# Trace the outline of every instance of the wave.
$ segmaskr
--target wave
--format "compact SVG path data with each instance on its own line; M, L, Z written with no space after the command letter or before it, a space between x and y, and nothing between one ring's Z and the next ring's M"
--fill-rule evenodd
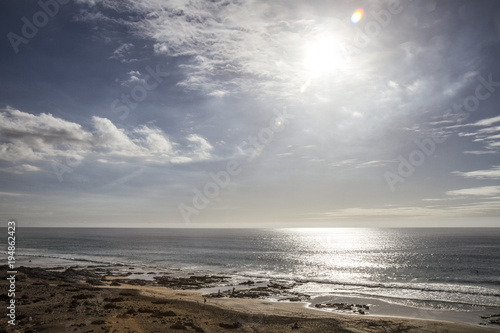
M185 272L198 272L202 271L208 274L219 273L230 275L236 280L249 278L269 280L283 280L302 284L301 292L310 293L315 293L315 289L328 293L328 290L353 295L355 294L386 299L391 298L403 300L411 300L421 302L427 301L432 302L450 302L456 304L460 303L474 305L500 306L500 288L496 288L500 281L494 280L486 282L494 287L479 285L477 280L473 282L463 279L449 283L442 283L429 281L417 282L396 282L357 280L353 279L349 281L340 278L297 276L297 274L287 274L274 271L256 271L249 267L243 271L235 267L229 272L228 267L222 264L213 265L195 265L183 262L177 261L175 265L180 267ZM63 265L68 262L78 262L90 264L104 265L146 266L154 270L173 269L172 264L163 261L163 265L158 265L158 261L154 260L148 263L142 261L134 262L122 257L110 257L80 256L71 254L25 253L19 257L28 258L47 258L64 261ZM317 288L313 284L318 284Z
M374 290L389 290L416 291L430 293L439 293L454 294L469 295L491 297L500 297L500 290L492 289L484 287L465 284L414 283L387 283L381 282L359 281L354 282L331 279L311 278L301 277L299 278L288 275L274 275L267 273L258 273L246 272L241 275L256 278L271 278L292 281L303 284L314 283L322 285L326 285L361 288L366 291L370 289ZM352 288L347 291L353 292L357 290ZM500 305L500 298L498 305Z
M70 257L63 255L59 255L39 254L19 254L18 257L35 258L47 258L67 261L82 262L93 263L97 264L110 265L123 264L123 263L112 261L100 260L90 259L80 258Z

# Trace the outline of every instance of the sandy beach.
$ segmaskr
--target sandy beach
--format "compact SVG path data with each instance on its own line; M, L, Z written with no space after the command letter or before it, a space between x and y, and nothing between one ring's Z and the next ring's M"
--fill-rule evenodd
M499 332L500 325L487 327L442 321L340 314L307 307L305 302L278 302L260 298L249 299L243 298L208 297L198 290L176 290L162 286L144 284L140 281L123 279L86 269L68 269L64 271L54 271L38 268L26 268L20 267L16 279L16 326L9 325L5 316L1 319L0 332L166 332L334 332ZM7 300L6 295L1 296Z

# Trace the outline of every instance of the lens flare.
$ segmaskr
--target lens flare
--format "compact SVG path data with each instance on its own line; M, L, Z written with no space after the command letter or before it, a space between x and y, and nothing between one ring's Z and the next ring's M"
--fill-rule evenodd
M351 22L354 24L358 23L361 19L363 16L364 12L362 8L360 8L356 10L351 17Z

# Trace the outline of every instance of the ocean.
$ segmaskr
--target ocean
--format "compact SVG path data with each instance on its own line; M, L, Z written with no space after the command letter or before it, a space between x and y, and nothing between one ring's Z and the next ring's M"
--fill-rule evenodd
M489 309L489 313L500 313L500 228L484 229L480 228L386 229L339 228L317 229L166 229L56 228L18 228L16 232L17 250L17 265L53 266L120 264L137 267L133 278L151 278L146 272L159 272L172 271L197 274L224 274L232 277L234 282L260 279L294 281L298 283L295 290L322 300L349 299L377 299L392 304L414 309L465 312L471 312ZM1 244L6 248L5 239Z

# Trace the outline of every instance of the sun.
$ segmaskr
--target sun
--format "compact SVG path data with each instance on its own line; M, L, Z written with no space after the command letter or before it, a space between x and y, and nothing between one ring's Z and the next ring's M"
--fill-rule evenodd
M316 76L324 73L331 73L344 68L346 65L346 59L342 51L338 40L332 37L319 37L308 45L304 62L306 69Z

